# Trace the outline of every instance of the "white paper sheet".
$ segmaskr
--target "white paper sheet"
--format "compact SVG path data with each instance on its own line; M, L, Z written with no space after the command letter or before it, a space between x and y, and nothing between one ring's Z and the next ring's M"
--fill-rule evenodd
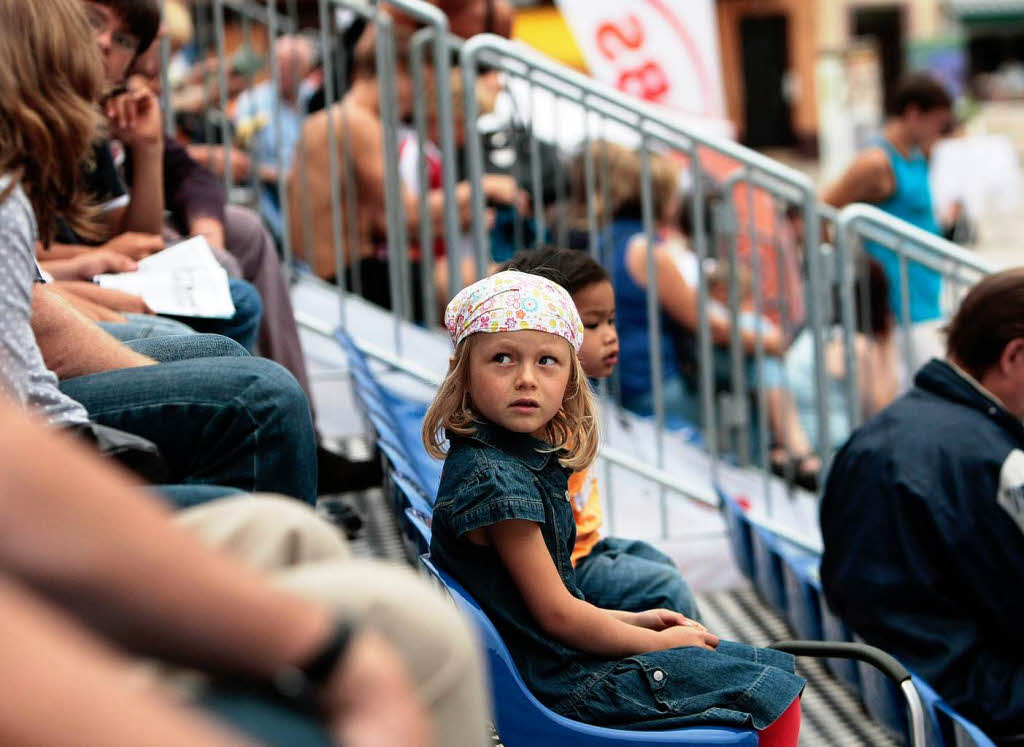
M205 238L198 236L176 244L140 261L136 272L99 275L93 279L101 286L141 296L155 313L179 316L206 318L231 318L236 312L230 293L227 274L217 262Z

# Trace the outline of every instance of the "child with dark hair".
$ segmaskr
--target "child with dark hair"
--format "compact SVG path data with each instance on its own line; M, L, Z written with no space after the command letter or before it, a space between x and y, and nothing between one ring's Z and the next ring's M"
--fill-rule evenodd
M576 540L571 557L577 581L587 600L600 607L636 612L657 608L666 608L697 621L700 617L692 592L671 559L647 542L600 536L603 514L598 482L588 469L573 473L569 478L569 493L576 526ZM618 361L618 339L615 324L615 297L608 274L603 267L583 251L553 248L520 251L507 265L507 269L544 276L568 290L583 322L584 332L579 358L588 379L601 379L610 376Z

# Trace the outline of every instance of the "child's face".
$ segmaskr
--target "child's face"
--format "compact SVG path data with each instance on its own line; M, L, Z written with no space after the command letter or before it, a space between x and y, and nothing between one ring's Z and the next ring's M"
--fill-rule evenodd
M475 409L490 421L511 431L542 437L544 428L561 408L572 368L573 351L567 340L555 334L532 330L478 334L470 353L469 392Z
M603 281L586 286L573 295L573 299L584 325L584 340L579 354L581 363L587 376L591 378L604 378L610 375L618 361L619 346L615 321L615 298L611 282Z

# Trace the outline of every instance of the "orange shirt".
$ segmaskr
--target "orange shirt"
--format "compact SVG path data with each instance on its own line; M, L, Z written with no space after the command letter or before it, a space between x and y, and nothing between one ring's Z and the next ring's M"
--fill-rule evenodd
M568 482L568 490L577 530L576 542L571 555L571 560L574 566L584 557L588 555L600 538L599 530L603 522L603 514L597 480L588 471L572 473Z

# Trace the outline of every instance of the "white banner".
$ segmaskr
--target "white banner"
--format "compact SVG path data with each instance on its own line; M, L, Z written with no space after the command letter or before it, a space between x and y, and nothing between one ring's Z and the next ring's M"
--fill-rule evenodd
M719 131L733 129L726 121L714 4L714 0L636 0L630 3L619 0L557 0L558 5L580 48L592 76L620 90L674 110Z

